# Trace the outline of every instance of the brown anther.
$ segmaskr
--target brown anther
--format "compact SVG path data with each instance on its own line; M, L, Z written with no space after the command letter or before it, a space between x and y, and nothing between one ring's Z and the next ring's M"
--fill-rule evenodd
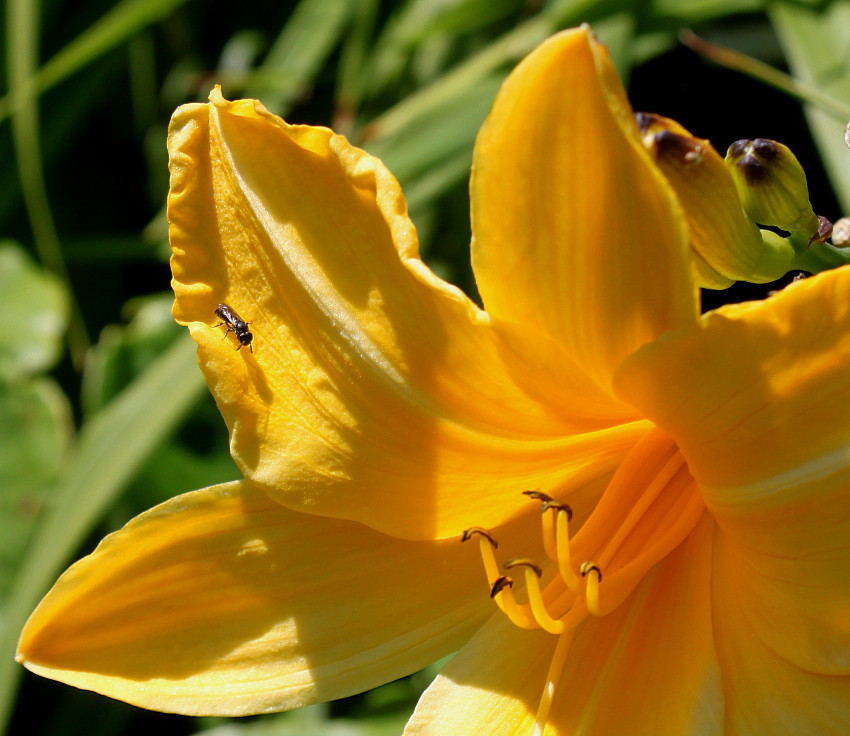
M514 567L523 566L531 568L538 577L542 577L542 570L538 565L528 558L518 558L512 558L504 563L503 566L506 569L510 569Z
M499 593L506 588L511 588L513 585L513 580L506 576L501 576L491 585L490 597L493 598Z
M523 491L522 493L532 499L541 501L545 503L548 503L553 501L552 497L544 493L537 489Z
M599 581L602 582L602 573L600 568L595 562L587 561L582 563L579 569L580 573L582 577L586 577L591 571L595 571L597 573Z
M535 500L539 500L543 502L540 509L542 513L550 509L562 510L567 513L568 522L572 520L573 514L572 510L570 506L554 499L550 496L537 490L529 490L522 493Z
M483 536L490 542L494 549L498 548L498 543L488 530L480 527L472 527L463 531L461 538L461 542L465 542L472 538L476 534Z

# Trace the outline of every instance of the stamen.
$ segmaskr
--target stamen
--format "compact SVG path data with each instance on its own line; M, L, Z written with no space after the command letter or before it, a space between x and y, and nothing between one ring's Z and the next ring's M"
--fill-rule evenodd
M533 616L538 625L546 631L553 634L561 634L564 630L564 625L562 621L555 619L550 615L544 602L540 582L542 572L538 566L526 558L515 558L505 563L504 567L508 569L519 566L525 567L525 577L530 608Z
M571 519L571 513L563 510L556 511L556 541L557 555L556 559L558 563L559 573L564 582L573 593L577 592L579 588L579 581L575 573L572 568L571 561L570 544L568 523Z
M599 596L599 585L602 579L602 574L598 565L593 562L587 561L581 564L580 570L582 577L586 579L585 600L588 612L592 615L597 616L601 615Z
M554 561L557 559L555 532L552 515L546 513L549 502L554 501L551 497L537 489L524 491L523 494L533 499L542 501L541 513L542 525L542 539L545 552L548 558Z
M500 576L491 587L490 596L491 598L495 598L495 596L506 588L513 586L513 580L506 576Z
M523 567L528 603L518 604L514 595L512 579L501 573L495 557L496 541L487 530L474 527L464 532L463 540L479 534L479 546L492 598L514 624L524 629L541 629L559 637L547 675L535 720L534 736L544 736L557 686L571 645L574 630L590 616L603 617L622 604L651 569L685 539L698 523L705 510L703 497L674 438L655 426L639 439L624 457L589 517L571 537L572 509L539 490L524 491L524 495L541 503L542 542L546 555L558 572L543 589L541 582L543 570L530 559L519 557L504 563L504 569ZM586 560L579 566L573 566L573 559ZM606 585L601 588L604 568Z
M530 613L529 606L522 606L516 601L512 588L512 581L508 584L509 579L502 576L493 550L499 545L487 530L479 527L472 527L462 532L461 541L467 541L475 535L479 535L479 548L490 588L491 595L499 608L509 619L513 623L520 628L530 630L538 627Z

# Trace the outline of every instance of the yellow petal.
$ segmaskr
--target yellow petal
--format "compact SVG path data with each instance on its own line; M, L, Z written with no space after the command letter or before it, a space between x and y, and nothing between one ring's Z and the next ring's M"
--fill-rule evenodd
M850 677L845 666L844 676L831 676L819 668L810 669L786 658L788 647L775 648L776 636L765 640L764 616L783 618L782 608L765 610L764 605L783 605L781 598L773 602L750 598L752 591L764 585L782 586L789 581L763 578L753 587L750 574L780 570L783 562L776 559L772 571L754 571L746 561L751 558L744 549L721 538L718 542L716 564L723 574L717 576L712 589L713 604L712 608L717 652L724 674L727 736L750 736L754 734L769 734L773 736L831 736L844 733L850 720ZM787 642L791 647L804 648L812 643L804 634L796 642ZM850 612L846 608L842 617L845 630L850 619ZM812 613L816 612L819 601L817 597L811 600ZM802 577L797 581L800 588L810 587ZM783 628L781 633L790 634L796 639L799 634ZM846 647L842 653L846 660ZM846 578L842 584L847 589Z
M456 535L470 525L497 526L523 507L521 491L529 487L578 488L608 474L642 427L606 428L638 418L634 411L601 390L545 336L537 338L533 326L522 332L509 325L497 326L460 291L437 278L419 259L416 237L397 183L380 162L326 129L287 125L250 99L229 103L215 90L208 105L188 105L176 113L169 136L173 185L169 199L176 316L198 340L200 364L232 434L232 453L246 477L292 509L359 521L400 538L439 538ZM239 350L213 313L217 303L226 303L250 324L254 342Z
M615 736L624 733L678 736L682 734L723 735L723 696L720 670L714 651L710 610L711 541L714 533L713 522L707 517L688 539L657 567L630 599L608 616L591 620L577 632L556 690L547 735ZM550 635L511 628L501 617L490 620L452 660L422 698L405 733L409 736L453 736L458 733L485 736L523 736L532 732L535 715L556 640Z
M241 715L281 710L350 695L414 671L459 647L492 610L478 558L460 543L405 542L390 538L357 524L296 513L283 508L246 483L236 482L180 496L139 516L122 529L106 538L93 554L68 569L32 615L21 636L18 658L38 674L150 709L196 715Z
M793 284L768 300L724 307L703 317L700 327L664 337L636 353L623 363L615 378L618 393L676 438L695 477L704 488L729 489L705 494L709 506L728 506L734 514L802 502L831 480L850 476L846 441L850 430L850 370L850 268L843 268Z
M518 629L500 613L496 613L453 659L423 694L403 736L524 736L532 733L537 702L555 645L556 638L540 630L530 631Z
M714 650L710 606L711 554L714 523L706 516L690 536L652 571L626 602L608 616L590 621L576 636L551 716L563 735L580 732L589 736L610 736L623 733L624 724L629 724L628 732L638 734L720 736L723 732L723 694L720 669Z
M666 330L693 323L698 313L696 290L692 275L684 216L668 183L655 168L642 144L632 113L605 49L583 28L553 36L523 61L505 82L477 139L472 177L473 265L485 308L492 314L514 323L538 325L557 340L605 387L620 359Z
M718 519L728 529L716 563L721 575L729 579L719 604L733 606L746 620L746 626L787 665L818 674L850 676L850 550L847 545L850 534L850 483L846 482L839 488L825 488L822 495L807 504L790 504L772 512L740 516L724 513ZM748 489L742 487L739 492L746 494Z
M626 361L616 379L622 392L677 439L711 512L738 553L728 568L748 602L750 624L772 649L798 667L821 673L850 672L850 498L850 413L850 370L850 269L840 269L793 285L768 301L725 308L705 317L702 328L658 342Z

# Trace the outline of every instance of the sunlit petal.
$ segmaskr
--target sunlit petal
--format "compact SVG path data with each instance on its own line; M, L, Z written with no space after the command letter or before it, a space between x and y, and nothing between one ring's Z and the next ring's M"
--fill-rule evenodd
M20 639L19 656L30 669L49 677L151 709L190 714L240 715L286 709L349 695L412 672L459 647L492 611L476 558L460 543L401 542L355 523L305 515L285 509L249 485L237 482L185 494L147 512L102 542L95 552L69 569L32 616Z
M687 245L687 227L675 196L643 147L632 113L606 51L586 28L555 35L524 60L505 82L477 139L472 179L473 261L478 286L488 313L519 324L538 325L562 343L603 386L608 386L612 371L623 357L666 330L694 322L698 310Z
M489 620L462 651L448 664L423 695L405 731L405 736L518 736L532 733L537 703L555 645L555 637L540 631L523 631L510 624L504 616L497 614Z
M699 328L664 337L636 353L623 364L615 379L619 393L676 438L694 476L705 488L729 488L728 492L706 492L708 505L735 513L783 504L792 505L808 498L821 482L850 471L850 414L846 411L850 397L850 269L841 269L793 284L768 300L725 307L705 316ZM735 489L754 484L747 495Z
M625 733L653 734L659 736L718 736L723 733L723 697L719 667L714 651L709 597L714 523L707 516L693 534L650 575L627 602L607 617L591 620L580 628L572 644L550 716L548 734L596 736ZM555 636L507 628L499 618L489 621L449 664L421 700L406 733L410 736L447 736L455 734L530 734L556 640Z
M189 105L176 114L171 130L172 188L169 203L177 318L188 324L200 346L200 363L232 434L232 453L247 478L293 509L358 521L404 539L456 536L469 524L498 525L516 513L525 487L575 489L610 472L642 427L606 428L638 418L633 411L601 390L549 338L497 325L457 289L440 280L419 260L415 235L397 183L380 162L325 129L289 126L252 101L226 102L216 90L209 105ZM238 351L213 312L217 303L226 303L250 324L254 342Z
M795 284L766 302L726 308L705 318L702 329L660 341L626 362L617 378L618 387L676 437L702 490L707 505L726 537L730 560L724 574L735 579L742 598L747 600L748 623L771 648L796 666L819 673L850 673L850 447L850 370L850 269L842 269Z

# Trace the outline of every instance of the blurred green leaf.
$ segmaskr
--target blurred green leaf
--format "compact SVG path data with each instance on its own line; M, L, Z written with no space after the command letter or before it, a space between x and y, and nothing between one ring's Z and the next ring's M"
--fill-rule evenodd
M834 3L821 13L787 2L773 3L769 9L769 15L784 47L794 74L823 92L843 102L850 100L850 60L847 53L847 40L850 36L850 3L843 1ZM806 112L810 126L837 197L843 209L843 214L850 213L850 151L844 141L845 120L840 120L812 105L807 105Z
M5 327L0 333L0 375L7 377L16 377L38 373L53 367L58 359L61 351L63 335L67 324L67 294L60 280L52 274L37 266L20 247L10 241L0 242L0 292L3 296L3 320Z
M25 89L21 89L21 96L27 96L43 93L106 52L130 38L148 25L161 19L188 0L123 0L115 5L98 20L46 63L38 70ZM9 116L17 102L9 94L0 100L0 121ZM27 3L31 0L22 0Z
M87 356L82 387L82 405L85 416L90 416L105 406L150 365L183 331L174 321L171 315L173 295L169 293L152 295L132 300L125 305L125 314L130 320L127 326L111 325L106 327L101 334L99 342L90 350Z
M430 0L410 0L396 8L377 39L366 70L363 76L363 82L371 96L382 93L390 86L399 82L417 47L431 43L438 36L444 37L466 32L492 23L521 9L523 5L515 0L449 0L445 2L434 2Z
M766 4L765 0L652 0L651 11L658 16L670 16L682 21L689 23L703 22L711 19L735 13L754 12L763 8Z
M3 377L0 381L0 600L6 600L15 574L19 569L34 526L59 481L73 431L71 409L64 395L52 380L45 378L22 378L10 380Z
M264 62L255 73L252 83L247 88L247 95L261 97L266 107L277 114L285 116L296 99L307 92L321 67L337 44L345 28L353 6L350 0L301 0L271 48Z
M548 5L539 13L510 31L493 40L481 50L458 64L434 82L412 94L383 114L374 119L361 132L362 140L373 141L396 134L408 126L413 126L419 117L444 106L447 100L458 99L465 94L471 94L477 86L499 69L523 57L550 34L570 23L582 19L582 15L595 4L592 0L557 0Z

